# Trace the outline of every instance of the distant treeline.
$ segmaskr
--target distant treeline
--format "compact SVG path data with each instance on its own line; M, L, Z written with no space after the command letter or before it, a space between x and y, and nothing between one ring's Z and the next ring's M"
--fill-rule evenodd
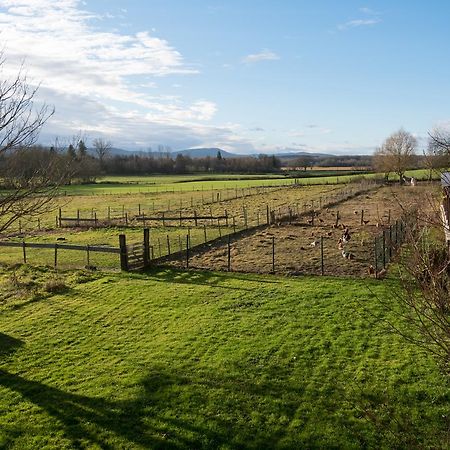
M223 158L219 151L216 157L193 158L179 154L174 158L169 155L155 157L150 154L110 155L106 152L99 156L90 154L82 141L76 147L72 146L63 150L38 146L11 151L0 156L0 175L3 180L3 185L23 185L28 180L35 179L35 175L39 173L56 180L61 178L61 173L65 173L65 183L78 182L88 183L103 175L135 175L168 174L214 173L241 173L245 174L264 173L272 173L280 171L282 161L274 156L262 155L255 157Z
M148 154L111 155L105 149L97 154L90 152L81 140L76 146L71 145L65 149L37 146L11 151L0 156L0 174L4 185L18 183L24 183L28 180L35 179L37 173L50 179L61 179L61 174L65 174L65 182L91 182L100 176L109 175L189 174L196 173L233 173L248 174L281 172L282 167L288 167L303 170L314 167L347 167L357 169L370 169L372 165L372 156L366 156L303 156L291 158L279 158L275 156L264 155L232 158L224 158L219 151L215 157L193 158L180 154L173 158L168 152L165 156Z

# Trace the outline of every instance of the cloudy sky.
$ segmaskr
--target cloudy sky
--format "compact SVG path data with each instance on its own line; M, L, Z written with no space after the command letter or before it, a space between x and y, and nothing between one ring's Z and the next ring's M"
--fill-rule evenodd
M370 153L390 133L402 126L422 138L431 127L448 123L450 98L448 49L450 4L446 1L337 1L183 0L0 0L0 43L8 60L3 65L2 77L14 75L23 63L30 84L40 84L38 99L55 106L56 112L43 131L41 138L47 144L57 137L67 139L81 132L91 139L103 136L117 147L131 149L155 149L160 144L176 149L211 146L239 152L272 152L286 149L342 153Z

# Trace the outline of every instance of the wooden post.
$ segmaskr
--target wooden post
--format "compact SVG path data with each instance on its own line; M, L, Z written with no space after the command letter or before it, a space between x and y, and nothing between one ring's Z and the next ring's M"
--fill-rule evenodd
M257 211L257 226L261 225L260 224L260 219L259 208Z
M323 277L324 273L324 246L323 244L324 240L322 235L320 239L321 258L321 274Z
M58 245L56 242L54 245L54 267L56 270L57 266L57 259Z
M77 213L77 226L81 225L80 224L80 211L78 208Z
M90 248L89 243L86 247L86 263L87 261L86 265L88 269L90 266Z
M269 206L267 203L266 208L266 217L267 225L271 224L270 223L270 215Z
M393 259L392 258L392 226L390 226L389 229L389 260Z
M111 210L109 205L108 208L107 213L108 221L110 221L111 217Z
M26 248L26 244L24 240L22 243L23 257L23 261L25 265L27 263Z
M170 240L168 233L167 235L167 247L168 255L171 255Z
M233 218L233 232L236 233L236 223L234 215Z
M94 226L96 229L98 224L97 221L97 215L95 211L94 214Z
M150 264L150 231L148 228L144 228L143 233L143 240L144 254L143 252L144 267L148 267Z
M62 214L62 210L63 209L59 208L59 212L58 219L59 219L57 223L58 223L59 228L61 228L61 222Z
M272 273L275 273L275 238L276 237L272 236Z
M124 234L120 234L122 235L119 235L120 258L120 262L121 270L124 271L128 271L128 254L126 242L126 237Z
M186 267L188 270L189 266L189 255L190 239L189 235L186 235Z
M383 268L386 268L386 243L385 234L385 230L383 230Z
M375 259L374 263L375 263L374 267L375 271L375 278L378 278L378 266L377 249L377 238L375 238L374 241L374 247Z
M231 270L231 237L232 236L228 235L227 250L227 269L229 273Z
M128 214L126 211L125 216L125 223L127 227L128 225Z
M247 214L247 210L244 206L243 210L244 218L244 223L245 229L248 229L248 223Z
M360 225L362 225L364 224L364 209L361 210Z
M138 216L142 215L141 214L141 205L139 202L138 207Z
M165 214L166 213L162 212L162 217L163 227L165 227Z
M179 216L179 224L181 228L182 226L182 212L180 209Z
M392 223L391 222L391 211L389 208L388 213L388 224Z

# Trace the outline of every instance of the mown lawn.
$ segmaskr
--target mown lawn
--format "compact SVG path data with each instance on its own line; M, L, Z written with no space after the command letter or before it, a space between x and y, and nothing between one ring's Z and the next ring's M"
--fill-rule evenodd
M296 279L202 272L194 273L161 270L142 275L65 273L53 276L49 271L18 267L15 272L2 268L0 284L0 447L17 449L114 448L317 448L446 447L450 390L431 359L387 329L384 319L389 316L378 304L377 296L385 296L394 282L387 280L383 282L304 277ZM54 295L47 293L59 284L63 291Z

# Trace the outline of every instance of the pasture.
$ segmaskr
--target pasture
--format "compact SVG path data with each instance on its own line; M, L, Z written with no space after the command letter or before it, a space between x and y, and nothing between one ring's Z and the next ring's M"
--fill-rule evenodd
M396 311L387 311L379 300L390 298L398 285L391 273L385 280L366 279L374 237L419 203L422 208L433 199L434 185L384 187L376 184L261 186L212 189L208 180L200 190L138 192L133 188L128 192L70 195L58 198L54 210L42 217L39 226L25 224L2 239L48 245L48 249L2 247L0 263L0 447L13 449L130 448L298 448L449 447L448 418L449 386L430 357L391 332L388 322L403 326ZM144 226L150 228L153 267L140 273L120 272L118 253L89 253L89 246L116 248L120 234L125 234L129 244L142 242ZM344 260L335 245L346 226L353 235L346 248L357 256L354 260ZM318 276L318 248L309 245L321 237L325 242L325 276ZM300 277L271 276L270 241L276 241L276 272ZM229 236L232 243L232 272L226 272L224 241ZM57 223L60 207L62 218L79 215L80 222ZM57 243L81 246L79 251L57 250ZM189 262L191 271L183 271L188 244L192 249Z
M54 273L23 266L1 272L0 330L1 358L0 378L0 447L9 449L138 448L224 448L448 448L448 417L449 387L430 358L389 330L385 319L399 321L397 315L384 311L376 297L386 298L396 282L307 277L292 279L270 276L157 270L144 274L99 274L83 272ZM49 280L54 280L53 288L45 288Z

